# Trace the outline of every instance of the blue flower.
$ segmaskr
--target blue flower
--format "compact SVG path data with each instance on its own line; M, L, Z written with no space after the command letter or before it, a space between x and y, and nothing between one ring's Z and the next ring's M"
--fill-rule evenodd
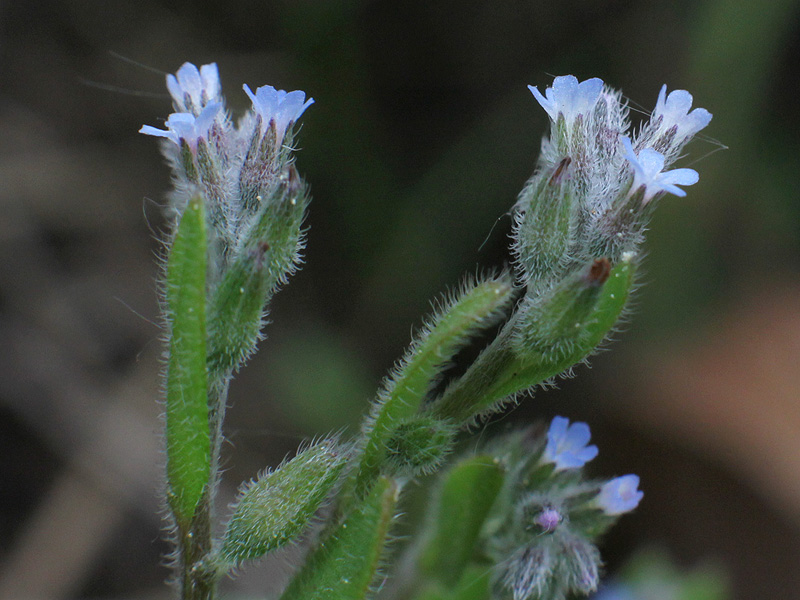
M246 84L242 87L252 101L254 110L262 118L262 133L269 127L270 122L274 121L277 134L277 144L281 143L289 126L297 121L304 111L315 101L311 98L305 101L305 93L299 90L290 92L278 90L271 86L262 86L257 89L255 95Z
M681 140L693 136L708 125L713 116L706 109L697 108L689 112L693 102L692 94L684 90L674 90L666 95L667 86L663 85L660 91L655 109L652 118L654 124L661 118L658 131L662 134L674 127L676 128L676 139Z
M188 144L193 151L197 149L198 140L206 137L211 126L222 107L222 103L213 103L206 106L197 117L190 113L181 112L171 114L165 123L167 128L163 130L147 125L142 127L138 132L149 135L168 138L180 147L181 139Z
M619 515L631 511L637 507L643 496L643 492L638 490L640 480L637 475L630 474L624 476L618 477L609 481L602 486L596 500L597 505L609 516Z
M554 463L557 470L580 468L598 455L598 449L595 445L587 446L591 436L587 423L577 422L570 425L567 418L558 416L553 419L547 435L547 442L543 457L546 463Z
M662 172L665 162L665 156L652 148L644 148L637 155L633 150L630 138L622 137L622 142L625 148L625 156L634 169L634 178L630 193L634 193L644 186L645 190L643 202L647 203L652 197L659 193L668 192L681 197L686 196L686 192L676 185L694 185L699 179L698 173L692 169L685 168L675 169L671 171Z
M175 75L168 74L166 78L167 87L177 109L181 112L190 112L196 115L207 105L221 100L221 87L218 69L216 63L202 65L199 70L195 65L187 62L182 65Z
M569 75L555 78L552 87L546 89L544 97L536 86L527 86L536 99L549 115L553 122L557 121L559 114L563 114L566 121L571 122L580 114L585 116L592 110L600 96L603 88L603 81L598 78L592 78L579 83L576 77Z

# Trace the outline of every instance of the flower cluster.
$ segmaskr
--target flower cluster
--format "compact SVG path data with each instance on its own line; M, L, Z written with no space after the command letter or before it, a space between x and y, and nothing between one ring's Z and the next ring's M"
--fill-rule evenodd
M585 479L582 468L597 456L598 448L590 444L591 434L588 424L557 416L552 421L544 437L510 437L497 455L509 474L506 483L507 492L499 495L497 522L504 525L491 531L495 538L487 541L489 552L497 562L496 583L516 600L564 598L573 594L587 594L596 590L599 584L600 556L595 540L622 515L635 509L644 495L638 490L639 478L635 475L626 475L608 480Z
M167 130L161 130L145 125L139 133L169 138L179 147L183 141L196 148L198 139L208 139L209 129L224 105L221 95L221 85L216 64L203 65L200 69L190 63L185 63L175 75L167 74L167 86L177 112L172 114L166 122ZM311 98L306 100L304 91L285 92L268 85L259 87L254 94L245 83L243 89L252 102L252 110L258 115L262 137L270 128L275 128L275 143L279 145L283 143L286 133L308 107L315 101ZM254 132L249 129L242 133L246 139L252 138Z
M572 266L603 256L615 264L625 252L636 255L655 200L666 194L687 195L679 186L693 185L699 178L697 172L689 168L669 169L686 144L711 121L711 114L703 108L691 109L693 97L683 89L666 93L666 85L662 88L650 119L637 134L631 134L627 107L620 95L597 78L580 81L571 75L557 77L542 95L534 85L528 88L552 121L551 136L544 140L537 170L517 202L514 248L520 280L537 282L547 272L564 272Z
M697 173L690 169L680 169L676 172L662 172L680 148L711 121L712 115L702 107L689 112L693 101L691 94L684 90L675 90L666 96L666 84L662 87L650 122L645 127L636 142L637 153L633 152L630 139L623 134L628 128L616 117L609 120L607 102L619 102L618 96L611 90L604 91L602 79L594 78L580 82L572 75L556 77L552 87L547 88L544 97L534 85L528 87L555 124L563 123L567 130L574 129L577 120L589 132L602 133L602 127L606 127L606 133L617 134L618 143L624 147L624 154L634 171L635 177L632 192L644 185L646 201L657 194L666 192L685 197L685 193L673 184L690 185L698 181ZM597 106L602 95L604 101L599 110ZM624 108L620 107L620 115L625 115ZM591 127L593 120L596 127Z
M190 198L200 193L205 199L212 232L212 249L220 260L210 260L211 265L223 265L257 245L251 234L256 230L260 212L277 203L277 197L292 196L297 206L297 196L302 195L304 188L293 169L292 147L293 127L305 110L314 101L301 91L286 92L270 86L258 87L254 94L247 85L242 86L252 102L252 107L236 127L225 107L217 64L202 65L199 69L191 63L184 63L175 75L167 74L166 83L176 111L167 118L164 129L144 125L139 133L166 138L162 150L172 166L175 177L175 188L170 198L173 217L179 218Z
M174 189L169 197L169 214L177 224L192 199L201 199L208 227L209 333L209 365L215 373L228 373L240 367L255 348L266 312L265 306L275 291L295 269L303 243L302 224L308 202L307 188L295 169L292 142L295 124L313 100L300 91L285 92L270 86L258 87L254 94L246 84L243 91L252 99L252 107L236 126L225 107L217 65L209 64L199 67L186 62L174 75L167 75L166 84L176 111L167 118L163 130L145 124L139 133L163 138L162 151L173 168Z
M581 422L570 423L567 418L556 416L552 421L547 434L547 441L540 463L554 465L556 472L573 469L579 469L598 455L598 448L594 445L588 445L591 435L588 424ZM617 516L635 509L643 497L643 492L638 490L639 476L631 474L612 479L601 486L594 502L607 516ZM542 520L548 523L552 522L552 516L547 516L547 509L537 517L537 523Z

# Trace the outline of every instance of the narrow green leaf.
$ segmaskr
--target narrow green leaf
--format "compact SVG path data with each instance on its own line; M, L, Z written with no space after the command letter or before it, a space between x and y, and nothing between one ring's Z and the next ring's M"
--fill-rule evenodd
M514 289L507 274L497 278L478 284L444 307L423 330L410 347L375 407L367 428L366 440L356 484L357 494L363 494L380 471L380 466L385 458L385 439L400 422L416 414L430 389L442 369L475 333L494 324L505 315L505 310L513 299Z
M636 265L632 257L626 257L611 270L601 287L590 294L582 295L568 309L556 311L554 323L541 321L550 318L546 315L539 316L539 320L530 319L530 324L539 326L540 343L529 343L535 336L520 334L523 325L519 312L503 329L498 336L470 367L463 377L450 386L432 408L433 413L440 418L448 418L460 423L470 421L477 415L497 410L507 398L562 373L591 354L613 328L627 303L633 283ZM554 297L560 302L559 290L554 289ZM573 323L572 334L567 333ZM576 315L582 316L575 322Z
M479 455L458 463L446 475L436 504L433 534L420 558L420 564L424 573L450 587L457 584L474 553L475 545L484 522L503 484L505 471L493 457L486 455Z
M169 254L166 276L166 301L170 328L169 355L166 378L166 434L169 501L179 524L185 527L191 520L208 483L210 472L210 439L207 398L205 291L206 280L207 244L205 214L202 199L195 197L189 203L182 217Z
M272 472L267 472L243 488L226 532L220 554L223 568L238 566L243 560L254 559L283 546L294 539L306 528L313 516L333 487L344 464L344 457L334 440L325 440L310 447Z
M377 577L392 520L394 516L398 493L397 484L391 479L381 478L374 485L370 494L356 510L312 554L301 571L293 580L283 595L281 600L362 600L368 597Z

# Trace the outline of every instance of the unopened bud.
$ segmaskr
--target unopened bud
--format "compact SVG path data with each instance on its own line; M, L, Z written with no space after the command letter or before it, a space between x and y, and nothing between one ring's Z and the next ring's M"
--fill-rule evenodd
M543 531L547 533L552 533L556 529L563 519L561 513L557 510L551 507L549 507L542 510L534 519L535 524L542 528Z

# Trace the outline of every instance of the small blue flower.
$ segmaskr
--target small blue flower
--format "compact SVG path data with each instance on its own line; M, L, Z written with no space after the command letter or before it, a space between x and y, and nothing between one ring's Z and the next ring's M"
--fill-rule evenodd
M587 446L591 436L589 426L582 422L577 422L570 425L567 418L558 416L553 419L547 435L547 442L543 457L546 463L554 463L557 470L580 468L598 455L598 449L595 445Z
M693 102L692 94L684 90L674 90L666 95L667 85L662 85L652 119L654 123L661 117L658 131L662 134L676 126L676 139L680 140L693 136L708 125L713 116L706 109L697 108L689 112Z
M299 90L290 92L278 90L271 86L262 86L257 89L255 95L246 84L242 87L252 101L254 110L262 118L262 132L266 131L271 121L274 121L277 134L277 144L281 143L289 125L295 123L306 109L315 101L311 98L305 101L305 93Z
M172 113L166 121L166 131L145 124L138 132L149 135L168 138L180 147L181 139L188 144L193 151L197 149L198 140L206 137L211 126L222 107L222 103L213 103L206 106L197 117L190 113Z
M633 474L618 477L609 481L602 486L596 500L597 505L609 516L619 515L631 511L637 507L643 496L643 492L638 490L640 480L638 476Z
M667 192L682 197L686 196L686 192L676 185L694 185L699 179L698 173L692 169L685 168L675 169L671 171L662 172L665 162L665 156L651 148L645 148L637 154L633 150L630 138L622 137L622 142L625 148L625 156L634 169L634 178L630 193L634 193L645 185L644 203L648 202L652 197L661 192Z
M549 115L553 122L557 121L559 114L563 114L566 121L571 122L580 114L585 116L592 110L600 96L603 88L603 81L598 78L592 78L579 83L576 77L569 75L555 78L552 87L546 89L544 97L536 86L527 86L536 99Z
M167 87L176 107L182 112L190 112L197 115L206 105L221 100L221 87L218 69L216 63L202 65L199 70L195 65L187 62L182 65L175 75L168 74L166 78ZM188 94L189 102L185 99Z

